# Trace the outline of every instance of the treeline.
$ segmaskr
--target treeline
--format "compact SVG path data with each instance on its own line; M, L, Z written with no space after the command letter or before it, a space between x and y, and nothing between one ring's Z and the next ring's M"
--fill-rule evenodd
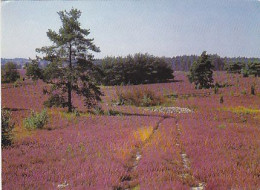
M165 58L156 57L148 54L141 54L140 53L133 55L129 55L125 57L108 57L104 58L101 62L95 64L99 67L100 73L98 80L101 84L106 85L117 85L124 84L122 85L131 84L140 84L155 83L166 82L174 79L173 70L171 64L167 62Z
M242 74L244 78L245 77L248 77L249 75L260 76L260 62L251 62L247 63L241 62L237 62L233 63L225 65L225 70L229 73L235 73Z
M255 58L237 57L230 58L228 57L220 57L220 56L216 54L212 54L208 56L211 62L214 66L214 70L218 71L222 71L227 69L225 68L229 65L237 63L242 63L246 65L247 65L250 63L255 63L260 62L260 60L259 58ZM184 56L180 56L172 57L171 60L172 66L174 71L189 71L193 63L199 60L199 56L195 55L182 55Z

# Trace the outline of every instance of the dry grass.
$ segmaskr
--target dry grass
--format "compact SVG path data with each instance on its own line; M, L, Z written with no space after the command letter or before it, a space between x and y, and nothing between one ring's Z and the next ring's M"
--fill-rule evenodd
M235 107L230 107L222 108L226 111L230 111L237 114L256 114L260 113L260 110L259 109L247 108L242 106L239 106Z
M151 135L153 131L153 127L151 126L147 127L142 127L138 129L136 129L138 130L134 132L134 137L138 140L142 141L143 142L147 140Z
M157 94L153 91L147 88L134 87L130 87L128 88L123 90L119 88L116 89L116 93L118 98L118 103L121 105L128 105L143 106L143 107L160 105L166 102L165 98L161 95Z

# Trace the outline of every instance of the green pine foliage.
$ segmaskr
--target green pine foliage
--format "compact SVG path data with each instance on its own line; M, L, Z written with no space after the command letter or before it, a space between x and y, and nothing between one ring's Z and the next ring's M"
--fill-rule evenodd
M99 66L101 70L103 75L101 81L102 85L109 85L144 84L151 83L166 82L174 79L173 72L171 65L163 58L155 57L151 55L147 54L141 54L140 53L133 55L129 55L126 57L108 57L104 58Z
M195 84L195 87L200 89L203 88L211 88L209 87L213 86L213 73L212 69L215 67L211 64L211 62L208 55L207 56L206 51L204 51L201 55L198 61L195 61L192 66L188 75L188 78L190 82Z
M67 107L69 112L73 111L72 93L73 91L79 95L84 97L84 102L87 107L93 107L99 101L102 94L99 87L98 87L94 78L98 69L93 63L94 57L90 52L100 52L100 49L94 45L93 40L95 39L88 38L90 31L89 29L83 29L78 20L81 15L81 11L73 8L69 11L58 11L62 24L58 32L48 29L47 35L53 45L36 49L35 51L44 55L42 58L38 57L35 61L36 62L42 59L49 62L46 68L40 72L41 74L36 74L39 70L36 64L32 65L29 67L29 75L38 77L41 76L44 81L52 86L46 93L50 95L50 98L46 104L49 107L62 104L63 107Z
M34 81L39 79L43 79L42 73L43 74L42 70L39 66L38 62L35 60L31 60L31 63L26 66L26 77L27 75L30 79L31 77L33 81L34 79Z

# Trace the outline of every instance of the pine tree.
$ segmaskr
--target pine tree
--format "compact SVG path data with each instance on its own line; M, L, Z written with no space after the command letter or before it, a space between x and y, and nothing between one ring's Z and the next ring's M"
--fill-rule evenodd
M191 83L195 83L196 88L208 88L212 86L213 82L213 73L212 69L215 67L211 64L211 62L208 55L207 56L206 51L204 51L201 55L198 61L195 61L190 69L190 72L188 76L189 80Z
M84 97L85 105L89 108L93 106L99 101L102 94L93 77L96 66L92 63L94 56L89 52L100 52L100 49L94 45L93 41L94 39L87 38L90 33L89 29L82 29L78 20L81 15L81 11L73 8L68 12L64 11L58 12L62 23L62 25L58 32L49 29L47 33L48 38L54 43L52 45L36 49L36 52L44 54L43 58L38 58L49 62L49 63L43 72L43 78L45 82L52 84L52 88L44 91L50 95L48 106L57 105L57 103L62 106L68 108L68 112L72 112L73 108L72 99L72 93L73 91Z

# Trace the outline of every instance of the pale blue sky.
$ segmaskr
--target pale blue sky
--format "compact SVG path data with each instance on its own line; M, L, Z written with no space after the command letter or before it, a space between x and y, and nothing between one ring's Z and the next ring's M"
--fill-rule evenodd
M35 48L51 44L46 35L48 29L58 30L61 24L57 12L64 9L77 8L82 11L82 15L80 19L82 26L90 29L91 33L90 37L94 37L96 45L100 47L101 53L95 55L96 58L101 58L108 55L116 56L121 55L123 56L139 52L148 53L159 56L166 56L170 57L180 55L201 54L202 50L206 50L210 53L216 53L222 56L237 56L260 57L260 1L231 0L227 1L191 0L148 1L129 0L127 1L20 1L1 2L1 53L3 58L28 57L36 57Z

